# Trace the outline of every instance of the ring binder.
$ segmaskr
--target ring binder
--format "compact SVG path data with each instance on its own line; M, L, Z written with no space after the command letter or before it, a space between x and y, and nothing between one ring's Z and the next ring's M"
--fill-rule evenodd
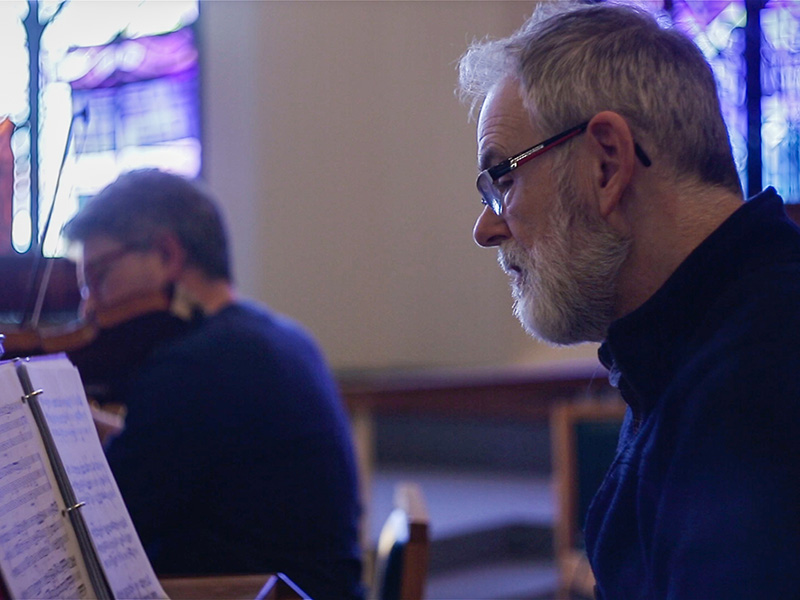
M0 363L0 474L3 484L0 494L0 531L3 535L0 557L0 598L64 598L109 600L132 598L167 598L150 565L104 456L78 371L63 354Z

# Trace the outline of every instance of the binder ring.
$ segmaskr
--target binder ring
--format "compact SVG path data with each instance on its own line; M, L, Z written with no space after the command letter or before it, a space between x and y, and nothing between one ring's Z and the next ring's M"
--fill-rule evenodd
M86 504L85 502L80 502L70 507L67 507L63 512L65 515L71 512L80 508Z
M42 394L43 393L43 389L38 389L26 394L22 397L23 401L27 401L31 399L31 398Z

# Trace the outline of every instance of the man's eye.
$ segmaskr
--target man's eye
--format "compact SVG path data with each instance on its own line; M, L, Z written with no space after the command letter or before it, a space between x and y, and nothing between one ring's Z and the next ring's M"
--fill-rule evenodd
M512 178L509 176L505 176L497 180L496 184L495 184L499 192L505 195L510 188L513 182Z

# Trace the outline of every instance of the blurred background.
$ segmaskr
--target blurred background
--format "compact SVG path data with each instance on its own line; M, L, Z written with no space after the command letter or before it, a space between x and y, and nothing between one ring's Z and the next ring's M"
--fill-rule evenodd
M481 207L475 187L475 122L455 95L458 59L474 39L506 36L518 28L535 7L531 1L335 1L139 0L95 1L7 0L0 3L0 231L0 316L13 325L31 310L31 266L39 256L50 263L50 291L38 300L37 317L54 321L74 319L78 295L59 229L85 201L124 170L151 165L208 181L226 213L239 291L301 321L317 338L342 383L368 473L365 493L370 515L369 544L392 503L391 488L402 477L420 481L429 501L434 535L430 597L459 597L467 585L477 597L549 597L555 580L549 536L554 521L548 401L562 397L542 385L567 379L586 392L599 387L595 345L553 349L528 338L512 315L509 288L493 253L476 247L470 232ZM790 204L800 199L800 3L793 0L631 0L684 31L698 43L713 66L744 188L750 192L773 184ZM525 565L502 563L481 596L481 582L453 576L468 539L501 558L506 550ZM430 396L404 406L386 391L437 389L449 398L433 413ZM465 413L463 390L479 388L500 404ZM525 582L501 593L497 580L512 581L519 573ZM542 396L541 411L525 408L525 400ZM508 406L497 399L513 388L517 394Z

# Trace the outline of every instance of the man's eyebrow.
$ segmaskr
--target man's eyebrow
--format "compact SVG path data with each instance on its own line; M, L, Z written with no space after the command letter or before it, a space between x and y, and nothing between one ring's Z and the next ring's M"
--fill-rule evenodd
M478 158L478 170L481 172L497 164L502 161L504 157L500 154L499 150L493 147L490 147L481 153Z

